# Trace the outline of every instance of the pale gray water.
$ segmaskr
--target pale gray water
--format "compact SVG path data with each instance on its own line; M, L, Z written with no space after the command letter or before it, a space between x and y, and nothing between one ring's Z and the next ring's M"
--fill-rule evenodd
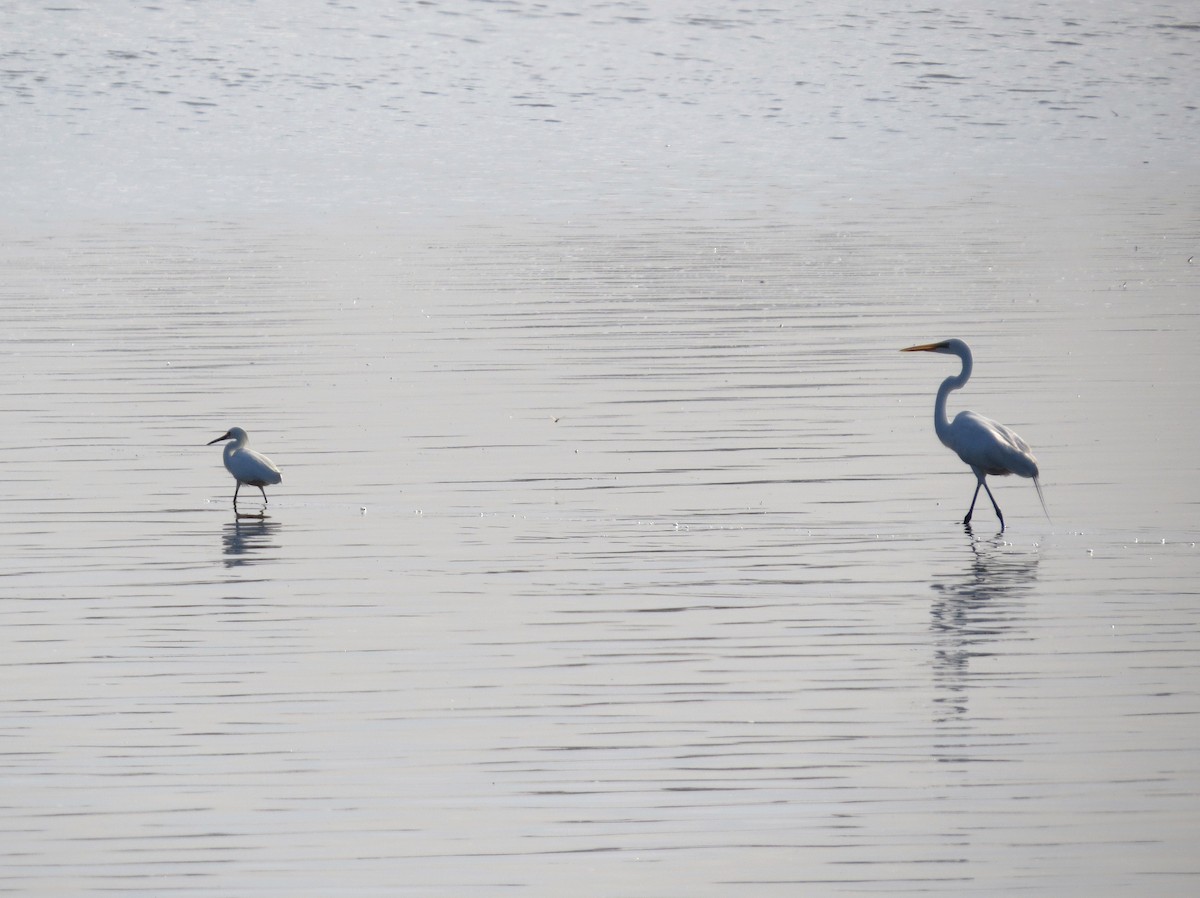
M259 5L200 17L195 6L124 13L104 35L81 10L9 8L4 161L27 176L8 180L2 251L0 610L5 635L0 695L0 889L16 894L396 895L1194 894L1200 769L1196 427L1197 235L1193 28L1177 6L1059 18L1042 6L999 15L828 11L810 19L748 9L722 19L627 3L560 17L541 7L463 2L386 9ZM1051 522L1027 480L994 485L1010 526L1002 538L985 503L970 535L960 526L973 478L932 434L932 395L957 362L897 349L956 334L974 345L976 376L951 402L1012 424L1039 453ZM215 436L237 423L285 472L263 519L235 518ZM820 110L746 114L806 35ZM360 75L418 50L445 103L381 118L385 95L427 96ZM659 144L628 167L614 148L655 120L708 146L683 166ZM928 59L970 68L973 103L896 59L898 39ZM1013 81L1051 74L1076 105L1028 101ZM583 95L570 81L611 69L643 89ZM522 105L514 79L540 84L558 112ZM513 120L503 109L558 119L574 137ZM852 99L888 82L905 102ZM418 123L434 153L402 145ZM857 139L834 139L843 108ZM724 117L741 139L712 132Z
M510 0L326 3L263 0L228 4L6 4L0 14L0 176L8 215L153 216L331 214L374 210L388 218L452 214L503 222L529 215L711 216L816 214L824 202L870 198L881 183L940 188L953 181L1030 176L1053 182L1084 167L1109 177L1145 166L1160 174L1193 166L1197 132L1196 61L1200 22L1191 3L1120 0L1082 6L1018 0L995 7L960 8L861 0L751 8L712 0L546 4Z

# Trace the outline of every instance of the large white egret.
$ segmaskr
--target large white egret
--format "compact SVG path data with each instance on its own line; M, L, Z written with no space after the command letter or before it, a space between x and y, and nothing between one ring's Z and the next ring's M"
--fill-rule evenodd
M921 351L955 355L962 360L962 369L959 375L946 378L939 387L935 403L934 420L936 433L941 442L956 453L974 472L977 483L970 507L963 521L965 526L970 523L979 488L983 487L992 503L1000 523L1001 533L1005 527L1003 515L985 480L987 474L1000 476L1014 474L1033 479L1044 513L1046 509L1039 481L1039 467L1029 445L1010 428L970 411L960 411L951 422L947 416L946 407L948 395L966 384L972 374L973 360L969 346L959 338L904 348L902 352Z
M224 465L237 482L233 499L236 508L238 492L241 485L245 484L258 487L266 504L265 485L279 484L282 479L281 473L276 465L264 455L248 447L248 435L241 427L232 427L223 435L211 441L207 445L227 440L234 441L225 446L223 452Z

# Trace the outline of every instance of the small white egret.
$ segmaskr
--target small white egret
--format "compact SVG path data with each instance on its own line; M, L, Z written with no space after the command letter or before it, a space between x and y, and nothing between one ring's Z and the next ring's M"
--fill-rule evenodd
M233 499L235 508L240 487L244 484L258 487L266 504L265 485L279 484L282 479L281 473L276 465L268 458L255 450L248 448L248 435L241 427L232 427L223 435L211 441L207 445L227 440L234 441L225 446L223 452L224 465L237 482Z
M962 360L962 369L959 375L946 378L939 387L935 403L934 420L936 433L941 442L956 453L974 472L977 483L970 507L963 521L964 525L969 525L980 486L986 491L999 520L1002 533L1005 527L1003 515L985 480L988 474L1000 476L1014 474L1033 479L1042 506L1048 517L1040 485L1038 463L1029 445L1010 428L970 411L960 411L952 421L947 418L946 405L949 393L963 387L972 375L973 359L969 346L959 338L909 347L901 352L922 351L956 355Z

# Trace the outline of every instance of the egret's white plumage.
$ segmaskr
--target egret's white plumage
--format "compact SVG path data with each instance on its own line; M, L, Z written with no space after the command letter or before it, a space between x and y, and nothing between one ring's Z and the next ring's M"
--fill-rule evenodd
M234 500L235 507L240 486L244 484L258 487L266 503L265 485L272 485L280 483L282 479L281 473L276 465L264 455L248 447L248 435L241 427L232 427L223 435L209 442L208 445L227 440L233 441L225 446L223 452L224 465L236 481Z
M959 375L946 378L939 387L935 404L935 430L941 442L954 451L975 473L977 484L970 507L962 523L969 524L980 487L985 489L1004 531L1004 517L985 480L988 474L1000 476L1014 474L1033 479L1044 511L1045 505L1040 485L1038 464L1028 444L1010 428L970 411L961 411L952 421L947 417L946 406L949 393L962 387L969 381L973 367L973 358L969 347L963 340L951 339L945 341L908 347L903 352L924 351L956 355L962 360L962 369Z

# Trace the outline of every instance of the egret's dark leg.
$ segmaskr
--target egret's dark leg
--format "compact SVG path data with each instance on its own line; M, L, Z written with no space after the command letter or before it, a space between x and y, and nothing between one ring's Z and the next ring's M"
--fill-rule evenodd
M233 503L235 507L237 502L238 494L240 487L240 481L235 481L236 484L235 489L235 493L233 499Z
M972 501L967 513L963 521L963 525L968 525L971 520L975 503L976 501L980 486L984 484L982 480L978 480L976 489L973 495Z
M990 491L985 482L981 481L986 491L989 498L992 502L995 511L1000 523L1000 529L1003 533L1005 527L1003 516L999 507Z

